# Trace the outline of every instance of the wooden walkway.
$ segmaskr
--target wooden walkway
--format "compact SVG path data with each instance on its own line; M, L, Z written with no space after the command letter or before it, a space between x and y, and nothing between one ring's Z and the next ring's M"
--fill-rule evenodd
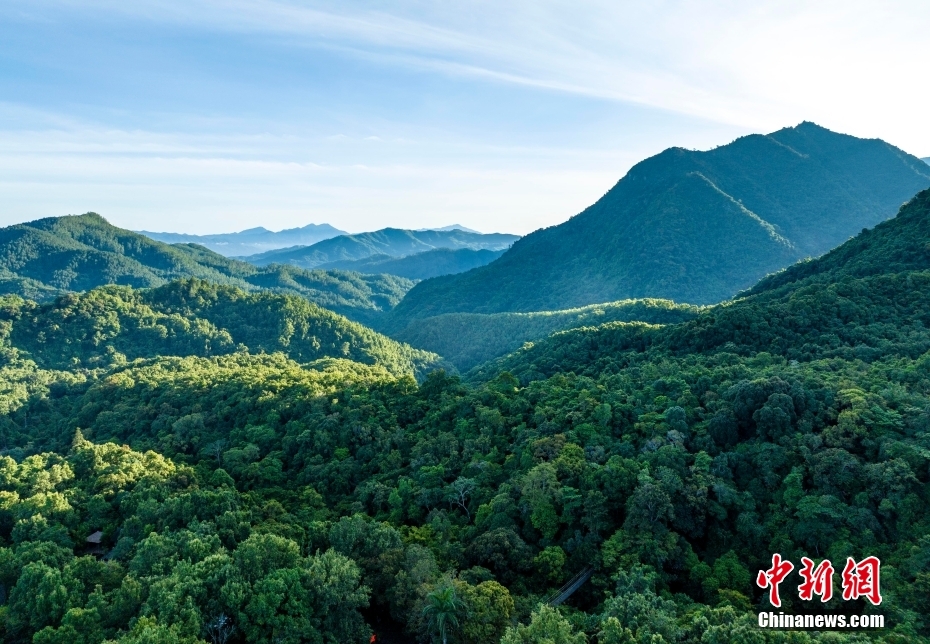
M588 567L580 572L571 579L550 597L546 603L551 606L558 606L566 600L586 582L592 575L594 571L594 567Z

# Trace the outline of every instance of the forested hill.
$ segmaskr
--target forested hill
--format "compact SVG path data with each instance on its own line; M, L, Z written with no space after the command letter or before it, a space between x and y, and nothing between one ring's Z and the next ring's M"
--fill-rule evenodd
M45 369L110 368L136 359L166 356L221 356L244 350L254 353L282 352L297 362L306 363L325 358L341 358L368 365L380 365L392 374L422 376L434 369L446 366L437 355L401 344L296 296L267 293L248 293L239 289L190 278L152 289L138 290L121 286L100 287L86 293L61 296L49 303L39 304L10 295L0 299L0 314L6 341Z
M896 217L869 230L863 230L860 234L826 255L815 260L799 263L767 277L746 292L750 295L775 290L783 286L816 282L835 282L850 278L858 278L882 274L924 270L930 267L930 192L926 191L920 193L900 210Z
M360 260L342 260L321 265L321 269L337 269L372 274L390 274L414 280L421 280L442 275L459 273L487 264L501 256L505 250L496 250L463 248L455 249L440 248L401 257L394 257L383 254L374 255Z
M480 364L516 350L526 343L540 340L557 331L620 321L636 321L655 324L672 324L694 319L703 308L664 300L629 300L560 311L485 314L455 313L415 320L405 328L391 333L392 337L417 347L440 354L463 373Z
M156 240L171 244L192 243L200 245L228 257L254 254L296 245L310 245L319 241L347 233L326 224L310 224L299 228L287 229L276 232L260 227L250 229L234 233L224 233L201 235L161 232L138 231L139 233Z
M265 295L241 295L196 283L140 292L111 287L40 309L8 299L0 351L0 640L14 644L87 644L307 642L366 644L372 640L466 644L717 644L747 642L763 644L928 644L930 635L930 262L909 251L929 244L930 195L924 192L891 221L812 264L822 269L664 327L619 322L557 334L499 364L514 370L468 384L437 370L422 383L348 360L330 359L303 367L280 353L170 356L123 363L115 354L139 345L165 351L187 322L212 344L221 323L238 342L272 317L271 334L300 345L299 316L277 314ZM758 628L758 612L837 617L884 616L883 628L810 631ZM881 605L841 596L843 562L879 557ZM801 558L833 562L833 600L799 598ZM776 609L754 581L776 552L794 564ZM546 603L578 573L591 576L558 610ZM63 367L103 354L114 356L103 370ZM858 270L870 255L887 258L886 269ZM27 327L33 317L41 320L44 337Z
M301 295L320 305L364 323L395 305L413 283L403 278L387 275L367 276L339 271L306 271L293 267L277 266L264 268L227 258L195 244L169 245L111 225L100 215L89 213L84 215L43 219L0 229L0 293L18 294L30 299L44 300L66 292L85 291L105 284L120 284L139 288L159 286L175 279L195 277L252 291L261 289Z
M273 263L293 265L304 268L315 268L331 262L363 259L379 254L394 257L402 257L441 248L449 249L496 250L506 249L520 237L514 235L495 233L485 234L464 231L460 229L444 230L424 230L420 231L386 228L379 231L334 237L309 246L282 249L241 258L262 267Z
M895 354L916 360L930 349L930 190L919 193L892 219L864 232L822 257L800 264L769 277L739 299L710 308L690 322L663 328L640 323L615 323L569 330L478 369L472 377L487 378L504 369L526 380L569 371L592 374L618 369L641 352L688 354L724 352L747 356L761 352L795 361L834 358L867 362Z
M636 165L599 201L564 224L534 232L519 241L496 262L467 273L428 280L416 286L392 314L409 320L443 313L551 310L630 298L651 297L698 304L720 302L749 287L765 275L807 257L820 255L866 228L893 216L902 203L930 184L930 170L924 162L880 140L865 140L837 134L809 122L766 135L747 136L705 153L673 148Z

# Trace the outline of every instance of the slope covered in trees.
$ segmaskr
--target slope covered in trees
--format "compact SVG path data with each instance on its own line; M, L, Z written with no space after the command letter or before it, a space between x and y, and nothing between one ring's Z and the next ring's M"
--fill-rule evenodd
M930 184L928 165L881 140L865 140L834 133L809 122L764 136L751 135L705 153L673 148L638 164L595 204L563 224L534 232L519 241L496 262L467 273L428 280L416 286L392 314L407 320L454 312L481 313L561 309L629 298L654 297L697 304L714 303L728 298L768 274L806 257L820 255L866 228L892 217L902 203Z
M39 304L10 295L0 300L0 318L8 325L5 331L12 347L21 351L45 369L73 369L107 367L138 359L165 356L218 356L246 350L252 353L282 352L295 361L306 363L325 358L343 358L369 365L380 365L396 375L410 374L420 376L442 364L438 356L404 345L296 296L248 292L191 278L146 291L117 286L100 287L86 293L61 296L51 303Z
M916 358L930 350L930 245L930 191L923 191L902 208L897 217L868 230L824 256L795 266L766 278L738 300L709 308L691 322L666 328L642 323L613 323L569 330L482 367L477 377L490 377L500 369L526 378L545 377L558 372L600 373L605 369L622 369L621 354L633 359L638 353L648 352L693 355L727 352L742 356L763 352L797 362L829 358L869 361L891 354Z
M0 576L5 598L0 614L3 641L15 642L369 642L371 630L406 629L408 639L466 644L775 642L782 643L927 642L930 637L930 392L930 261L907 253L929 243L930 193L923 193L890 221L816 262L823 270L700 313L694 320L663 326L617 322L555 335L501 363L519 375L496 371L470 385L437 371L420 384L377 367L334 358L303 367L281 353L151 358L89 371L36 362L14 346L16 322L4 321L0 437ZM880 557L882 605L841 599L838 571L831 602L799 600L797 569L781 584L785 614L885 615L885 629L824 632L758 630L755 612L772 610L767 594L753 582L775 551L790 561ZM591 567L593 576L558 610L543 605L566 580ZM884 253L886 270L855 272L871 253ZM85 540L99 530L99 546Z
M461 273L490 263L502 255L505 250L497 250L462 248L455 249L440 248L401 257L379 254L359 260L344 260L326 263L320 266L321 269L337 269L372 274L390 274L414 280L421 280L442 275Z
M0 229L0 293L18 294L31 299L44 300L66 292L83 291L107 284L119 284L138 288L159 286L173 279L195 277L252 291L262 289L301 295L320 305L363 322L394 306L413 283L406 279L388 275L366 276L339 271L307 271L292 267L277 266L262 268L225 257L195 244L169 245L111 225L98 215L89 213L84 215L43 219Z
M467 313L447 314L415 321L405 328L391 333L392 337L417 347L440 354L463 373L478 365L518 349L526 343L536 341L561 330L602 324L615 321L638 321L657 324L672 324L694 318L701 311L701 307L678 304L665 300L628 300L566 310L524 313L472 314Z
M458 229L444 230L424 230L418 231L387 228L372 232L339 236L312 245L281 249L241 258L258 266L266 266L273 263L293 265L304 268L315 268L331 262L359 260L376 255L387 255L393 257L402 257L437 249L504 250L520 238L515 235L496 233L487 234L468 232Z
M310 245L319 241L347 233L326 224L310 224L299 228L287 229L276 232L260 227L233 233L223 233L202 235L162 232L138 231L139 233L155 240L170 244L187 243L198 244L227 257L249 255L296 245Z

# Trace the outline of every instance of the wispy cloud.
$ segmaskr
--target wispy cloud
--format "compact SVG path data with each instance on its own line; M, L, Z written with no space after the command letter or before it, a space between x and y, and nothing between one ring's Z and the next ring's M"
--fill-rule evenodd
M795 1L754 3L683 0L654 3L512 1L505 3L479 2L442 3L396 2L373 9L362 3L215 0L111 2L106 0L66 4L191 28L264 35L287 39L290 46L332 47L390 65L398 65L613 100L636 103L749 127L769 127L799 115L828 115L841 108L852 116L837 120L854 122L858 115L889 109L887 102L877 106L876 91L891 91L920 76L926 53L925 35L930 27L930 4L917 0L891 0L881 3L864 0L825 0L815 3ZM894 113L915 116L916 111L897 106Z
M923 86L930 4L920 0L737 1L664 0L650 4L594 0L586 3L519 0L427 3L409 0L389 3L277 0L34 0L28 4L0 6L0 15L23 25L88 24L104 42L110 38L132 53L126 33L140 34L166 49L128 61L120 72L130 79L163 58L172 58L176 42L214 42L242 56L218 69L208 46L183 52L175 66L154 71L145 82L160 83L163 78L195 89L172 100L170 91L135 101L147 89L126 85L127 107L107 95L103 71L95 78L92 65L79 68L78 91L87 79L102 81L104 92L42 101L43 92L25 93L15 72L4 75L0 66L0 214L8 220L80 210L101 210L128 226L153 228L170 220L177 229L230 229L262 222L284 226L328 219L344 228L361 229L389 223L416 227L452 219L488 230L508 221L506 227L518 233L567 219L602 194L632 163L669 145L706 148L750 131L768 131L809 119L860 136L878 136L922 155L930 154L925 102L916 88ZM46 85L56 91L67 73L60 57L35 63L40 72L54 66ZM238 89L204 106L186 101L234 86ZM362 83L366 86L330 102L327 92ZM10 73L26 56L16 52L0 60ZM311 95L300 94L301 86L328 85ZM289 63L286 78L265 81ZM237 64L250 66L251 76L239 71Z

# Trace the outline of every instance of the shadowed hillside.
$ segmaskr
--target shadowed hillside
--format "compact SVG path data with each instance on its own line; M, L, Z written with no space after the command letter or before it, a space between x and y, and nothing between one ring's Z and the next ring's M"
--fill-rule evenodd
M880 140L865 140L831 132L809 122L766 135L751 135L705 153L673 148L638 164L599 201L566 223L526 235L496 262L466 273L423 281L410 292L392 314L404 321L447 313L552 310L629 298L654 297L698 304L719 302L750 286L767 274L804 258L822 254L864 229L893 216L901 204L930 184L930 168L920 160Z
M461 273L487 264L501 256L504 250L473 249L463 248L454 250L442 248L397 258L383 254L375 255L359 260L345 260L322 264L321 269L338 269L370 274L390 274L414 280L421 280L442 275Z
M526 343L540 340L557 331L579 327L597 325L615 321L638 321L657 324L670 324L686 321L698 315L702 308L661 300L632 300L593 305L576 309L525 313L505 313L489 314L455 313L417 320L402 330L392 333L392 337L417 347L440 354L464 372L480 364L518 349Z
M667 352L686 355L722 352L745 356L761 352L799 362L827 358L869 362L891 354L917 358L930 350L930 221L930 190L921 192L903 207L896 217L862 233L820 258L802 263L767 278L737 300L708 308L692 321L664 328L647 324L617 322L566 331L476 369L470 376L487 379L502 370L527 378L547 377L557 372L596 373L619 369L639 359L636 355Z

